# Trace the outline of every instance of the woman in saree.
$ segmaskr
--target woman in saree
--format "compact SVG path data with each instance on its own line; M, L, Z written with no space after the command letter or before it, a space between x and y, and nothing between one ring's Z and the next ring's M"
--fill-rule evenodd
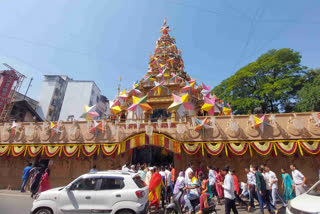
M224 197L224 192L223 187L219 184L224 182L224 177L221 172L221 171L218 167L216 171L215 170L216 176L216 190L218 194L218 196L220 199Z
M48 168L46 168L45 172L42 176L39 186L39 191L38 189L39 194L41 192L43 192L50 189L50 181L49 183L50 169Z
M284 200L287 202L287 201L292 199L295 198L294 185L293 181L291 177L286 171L283 167L281 170L282 174L282 180L283 178L282 184L282 188L284 192L283 195Z
M165 186L164 185L163 181L162 183L162 178L157 169L157 168L153 167L155 168L151 169L152 173L149 186L149 193L148 198L151 203L149 204L149 208L150 210L151 206L155 206L155 209L157 213L157 211L160 203L161 191L161 185Z

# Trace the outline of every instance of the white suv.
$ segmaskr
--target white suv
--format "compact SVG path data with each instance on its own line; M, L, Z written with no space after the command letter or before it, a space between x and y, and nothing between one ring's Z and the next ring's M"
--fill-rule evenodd
M82 175L65 187L56 188L40 193L37 198L33 203L31 214L73 214L78 213L85 214L98 213L121 214L126 214L145 213L148 206L148 188L136 173L125 173L121 171L109 170L111 171L103 171L94 173L90 173Z

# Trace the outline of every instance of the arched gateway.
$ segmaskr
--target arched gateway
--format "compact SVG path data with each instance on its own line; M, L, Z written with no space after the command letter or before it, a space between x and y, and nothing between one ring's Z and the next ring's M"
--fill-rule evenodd
M266 163L272 167L273 171L279 173L280 167L288 168L290 163L294 162L297 166L302 168L310 183L318 179L318 171L320 167L320 118L319 113L315 112L296 114L242 115L233 116L229 105L224 105L223 101L215 96L205 84L199 84L184 71L184 65L180 51L175 44L175 38L168 36L169 28L165 22L161 29L162 36L157 40L154 54L150 56L147 74L133 85L132 89L119 92L115 100L110 105L111 116L101 121L48 122L38 123L0 123L0 188L12 187L18 189L21 184L21 174L24 167L28 162L38 162L51 168L51 183L53 187L64 185L81 174L89 171L94 163L99 170L119 168L127 162L150 162L154 164L165 164L173 161L177 171L186 169L187 162L192 161L196 164L213 165L220 167L228 165L236 170L241 181L245 179L243 167L251 163L257 164Z

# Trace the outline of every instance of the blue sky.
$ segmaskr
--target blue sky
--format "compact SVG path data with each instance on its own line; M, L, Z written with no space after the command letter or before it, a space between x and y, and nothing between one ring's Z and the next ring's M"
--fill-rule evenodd
M33 0L1 0L0 5L0 63L5 62L27 76L21 91L23 94L31 77L35 78L27 95L38 99L43 74L62 74L78 80L94 80L105 96L112 100L115 94L120 74L122 78L121 88L130 87L135 80L141 79L147 70L149 54L154 51L156 41L160 36L159 30L166 15L168 24L172 30L171 35L175 37L178 48L182 49L182 54L185 64L185 70L192 77L204 82L212 87L231 75L240 68L253 61L259 56L270 49L291 48L302 53L302 64L312 68L320 67L319 53L320 47L320 1L294 0L281 1L277 0L262 1L258 0L196 0L97 0L93 1L85 0L67 0L55 1Z

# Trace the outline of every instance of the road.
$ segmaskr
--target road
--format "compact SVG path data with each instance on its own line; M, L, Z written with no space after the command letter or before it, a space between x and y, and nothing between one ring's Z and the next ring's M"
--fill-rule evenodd
M29 214L32 207L32 205L33 199L30 198L30 194L28 193L21 193L17 191L0 190L0 214ZM224 213L224 206L218 205L217 206L217 210L218 214L220 213ZM248 212L244 209L238 208L238 210L239 214L247 214ZM285 209L280 209L278 213L279 214L283 214L285 213ZM251 213L258 213L258 209ZM266 209L264 213L268 213Z
M29 214L32 207L32 205L33 199L30 198L30 194L26 193L21 193L17 191L0 191L0 214Z

